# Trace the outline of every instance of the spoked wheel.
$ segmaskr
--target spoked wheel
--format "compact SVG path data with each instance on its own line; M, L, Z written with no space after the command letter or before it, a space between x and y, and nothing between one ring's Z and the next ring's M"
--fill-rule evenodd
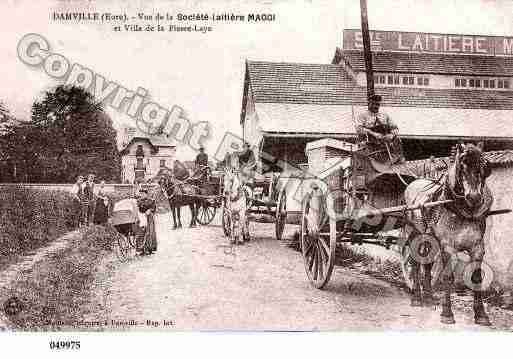
M287 217L286 200L286 191L284 187L280 193L276 207L275 224L276 239L281 240L282 238Z
M204 201L198 209L197 220L201 225L207 225L211 223L215 216L217 208L207 201Z
M115 251L118 258L121 262L124 262L128 260L131 246L128 237L124 235L118 233L117 238L117 244L115 247Z
M222 209L222 223L223 231L226 237L230 237L231 233L231 222L230 213L224 202Z
M309 220L317 220L318 213L313 213L311 207L311 196L307 196L304 203L302 213L302 220L300 232L301 244L304 261L305 269L308 277L313 286L319 289L323 288L330 278L334 267L336 246L336 221L333 219L329 219L329 223L330 231L329 235L318 233L313 233Z
M132 249L136 249L136 236L134 232L132 231L130 231L127 236L127 240L129 245Z

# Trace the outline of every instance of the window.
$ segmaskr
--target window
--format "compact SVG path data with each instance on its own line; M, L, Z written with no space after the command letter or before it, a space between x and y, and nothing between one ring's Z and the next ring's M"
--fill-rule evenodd
M489 87L491 88L495 88L495 81L496 80L492 79L490 80L489 81Z
M481 86L481 81L480 79L476 79L475 82L475 86L476 88L480 88Z
M488 88L489 88L489 81L488 79L484 79L483 82L483 87Z
M417 85L422 86L423 84L423 78L419 77L417 79Z
M379 83L379 80L378 75L374 75L374 83Z
M161 159L160 162L160 167L165 167L166 166L166 162L165 164L166 160L165 159Z
M424 86L429 86L429 78L424 78L423 81Z
M409 85L414 85L414 77L410 77L408 78L409 80Z
M497 87L499 88L503 88L503 80L498 80L497 83Z
M388 84L391 84L389 85L393 84L394 78L393 80L393 76L389 75L388 76Z
M455 87L460 87L460 80L461 79L457 78L455 80Z
M475 86L474 83L474 79L469 79L469 87L474 87Z
M408 77L403 77L403 82L402 80L403 85L408 85Z
M508 79L507 81L506 79L502 82L504 82L504 87L505 89L509 89L510 88L510 84Z
M387 82L385 81L386 77L384 75L380 75L382 76L379 76L380 84L384 84Z
M461 85L461 87L466 87L467 85L467 80L465 79L460 79Z
M399 76L395 76L394 79L394 83L395 85L399 85L400 81L399 78L400 80Z

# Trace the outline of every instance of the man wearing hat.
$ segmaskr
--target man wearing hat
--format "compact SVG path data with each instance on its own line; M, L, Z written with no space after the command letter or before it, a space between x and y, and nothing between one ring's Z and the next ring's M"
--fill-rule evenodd
M357 120L356 129L358 140L362 148L373 158L381 162L387 162L394 163L404 161L401 144L398 134L398 128L388 115L379 111L382 98L380 95L372 95L369 99L369 103L368 110L358 116Z
M195 169L196 176L199 176L199 179L203 180L207 180L206 179L208 172L208 155L204 152L204 148L202 145L199 149L199 153L196 157L195 162L196 171Z

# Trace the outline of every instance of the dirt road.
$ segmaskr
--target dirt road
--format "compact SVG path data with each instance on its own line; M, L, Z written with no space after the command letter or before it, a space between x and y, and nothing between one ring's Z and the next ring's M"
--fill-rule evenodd
M328 287L321 291L310 286L305 273L301 255L284 244L274 239L272 225L251 223L252 242L232 248L218 225L173 231L167 218L161 216L157 221L159 250L151 256L137 257L118 266L111 275L99 278L97 309L85 320L109 324L104 330L128 329L137 330L379 330L493 330L474 325L472 313L455 311L457 324L450 326L439 323L440 308L412 308L409 304L409 297L401 290L387 283L346 268L336 267ZM491 310L492 322L495 313Z

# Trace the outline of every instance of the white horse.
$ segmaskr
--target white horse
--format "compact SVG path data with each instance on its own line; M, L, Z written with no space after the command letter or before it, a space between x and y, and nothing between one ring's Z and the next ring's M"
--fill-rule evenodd
M248 202L248 196L238 172L228 167L225 172L224 181L224 191L226 203L226 207L229 213L230 233L231 241L236 244L241 243L250 239L249 230L249 221L247 216Z

